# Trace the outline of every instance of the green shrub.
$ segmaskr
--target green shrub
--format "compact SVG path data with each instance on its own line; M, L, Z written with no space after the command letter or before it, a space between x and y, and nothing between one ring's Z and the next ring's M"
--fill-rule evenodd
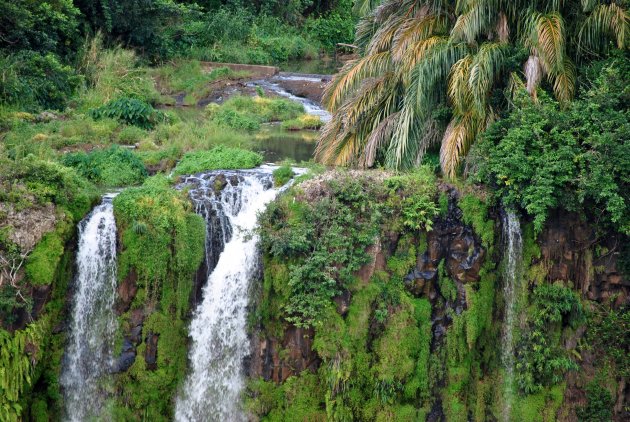
M133 145L141 141L146 138L148 134L145 130L135 126L126 126L118 133L118 139L121 144L126 145Z
M325 184L325 190L329 193L325 199L311 203L291 201L287 196L269 205L261 220L261 246L269 259L292 262L281 284L287 286L282 288L287 297L277 318L284 318L299 326L321 326L323 313L330 305L330 299L352 284L359 268L371 259L365 248L374 243L381 215L373 199L378 191L368 180L342 177Z
M142 160L135 154L127 149L117 146L113 146L108 149L84 153L82 152L63 155L62 161L64 165L75 168L82 176L96 184L109 187L116 187L139 184L146 178L147 172Z
M83 178L79 176L75 170L53 162L38 160L28 156L27 159L16 161L6 161L0 173L0 201L7 201L16 203L20 207L28 207L38 204L53 203L69 213L75 223L81 219L89 212L93 203L98 197L93 185ZM20 182L15 184L16 179Z
M528 326L516 348L517 352L516 369L516 380L519 387L522 391L529 394L539 392L545 387L560 382L567 371L579 369L577 365L567 356L567 352L559 345L560 338L559 334L564 326L571 326L575 328L585 320L582 305L577 294L569 288L556 284L541 284L534 289L531 309L528 312Z
M205 171L223 169L243 169L254 168L262 163L262 156L257 153L237 148L231 148L220 146L208 151L198 151L185 154L175 169L175 174L179 175L184 174L191 174Z
M587 403L585 406L577 408L577 414L579 422L608 422L612 420L612 411L614 404L613 398L610 392L605 388L600 385L596 380L588 384L586 388Z
M106 104L100 107L90 110L90 115L95 119L107 118L116 119L123 123L136 126L145 129L151 129L160 122L165 121L166 117L164 113L154 109L151 105L141 100L132 98L121 97Z
M277 186L281 186L285 185L288 181L292 179L295 174L291 166L289 165L285 165L278 168L273 171L274 184Z
M7 105L17 105L29 110L48 109L62 110L80 85L82 80L71 67L61 63L57 57L50 53L45 55L30 51L23 51L11 56L0 55L0 104Z
M493 187L497 199L507 207L520 207L533 217L536 232L541 232L550 210L557 208L583 213L599 224L607 224L615 230L626 234L630 233L630 210L626 193L630 188L625 169L630 168L630 145L627 141L630 131L627 87L630 82L630 59L623 57L612 59L601 67L596 79L582 97L564 110L544 94L535 102L524 91L516 102L517 107L505 118L494 123L475 146L469 162L477 165L477 179Z

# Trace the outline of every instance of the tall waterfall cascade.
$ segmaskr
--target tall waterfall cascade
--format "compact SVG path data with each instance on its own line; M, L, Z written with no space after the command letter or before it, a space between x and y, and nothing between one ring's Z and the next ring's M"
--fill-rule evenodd
M257 236L252 232L257 222L257 216L279 192L274 187L270 168L252 170L212 172L187 178L183 184L191 186L190 195L199 213L207 220L206 257L208 264L208 279L202 293L202 300L194 312L189 331L192 342L189 352L189 373L176 402L175 421L246 421L240 405L245 381L243 362L249 354L249 341L246 329L247 308L249 301L250 284L259 269L259 256L257 248Z
M95 208L86 218L79 223L79 237L76 261L75 292L73 297L71 324L69 330L69 337L62 368L61 381L64 390L66 419L70 421L84 421L103 417L106 394L101 382L111 368L113 339L116 329L116 319L113 308L116 292L116 227L113 211L112 196L105 196L102 203Z
M507 210L503 223L503 232L505 245L504 262L504 293L505 307L502 340L502 363L505 372L504 389L504 405L502 419L506 422L510 420L511 409L514 395L514 344L513 331L517 316L517 298L522 278L522 250L523 246L522 235L519 220L515 213Z

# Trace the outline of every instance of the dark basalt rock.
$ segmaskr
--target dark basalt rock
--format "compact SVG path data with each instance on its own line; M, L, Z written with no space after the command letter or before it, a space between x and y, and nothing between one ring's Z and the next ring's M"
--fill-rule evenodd
M112 370L113 373L118 373L127 371L131 367L135 361L136 353L134 345L130 339L126 338L123 341L122 350L121 354L114 363Z
M145 341L146 345L145 354L144 358L148 369L153 370L157 369L158 340L159 336L153 333L149 333Z
M285 331L283 339L269 338L253 338L254 347L249 366L250 376L261 376L266 380L278 383L285 381L288 377L297 375L306 370L314 372L319 366L320 361L318 356L312 349L312 345L314 333L312 329L305 329L291 326Z

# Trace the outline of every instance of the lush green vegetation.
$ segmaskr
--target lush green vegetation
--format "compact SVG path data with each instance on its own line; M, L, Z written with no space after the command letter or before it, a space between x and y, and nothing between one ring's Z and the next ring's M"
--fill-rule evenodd
M300 104L286 99L276 98L236 96L231 98L221 105L215 104L210 104L206 109L209 120L220 126L225 127L250 131L257 131L262 123L289 121L295 119L304 113L304 107Z
M542 230L549 211L559 208L584 213L591 220L605 220L614 230L630 235L629 195L630 187L627 170L630 166L630 145L627 141L630 130L630 93L627 88L630 81L630 59L622 54L590 68L586 74L595 76L577 100L564 109L541 93L537 102L523 95L516 104L516 108L505 118L498 121L484 134L474 155L478 166L477 178L492 187L495 195L507 206L520 207L533 217L536 231Z
M535 99L539 89L548 89L563 106L573 99L576 88L576 63L583 63L608 50L613 42L620 50L628 47L627 35L630 27L627 2L571 1L425 1L387 0L379 7L380 2L362 1L369 13L358 23L356 39L361 55L360 59L348 63L328 86L323 100L334 114L322 135L318 148L318 158L325 163L371 167L380 163L396 168L411 168L419 162L427 149L439 142L441 167L446 176L455 176L474 139L496 118L496 112L509 108L512 93L522 87Z
M139 346L134 364L128 371L116 377L116 394L118 398L115 402L113 413L118 418L129 420L139 420L149 416L157 420L170 420L174 395L179 384L186 372L186 320L189 310L194 275L204 257L205 225L203 219L194 213L185 193L174 190L164 176L150 177L141 187L127 189L115 198L114 207L117 223L120 227L122 242L122 250L119 257L118 275L121 282L130 277L136 280L138 290L128 311L119 318L122 331L132 329L129 322L132 312L137 309L145 310L142 338L157 336L159 351L155 370L148 370L144 357L146 342Z
M336 171L311 180L305 175L261 214L262 281L250 313L250 326L257 336L285 348L274 352L285 370L294 344L283 339L296 328L315 357L306 370L278 383L250 378L245 400L251 419L412 421L443 417L448 421L495 420L504 418L506 373L499 355L504 301L500 262L503 254L497 218L503 207L520 212L523 231L523 279L517 294L515 393L511 411L512 420L537 421L567 420L598 421L619 417L619 386L630 375L628 292L629 258L630 63L627 47L630 21L627 1L511 1L235 0L58 0L47 2L0 1L0 420L59 420L64 405L58 379L62 362L76 226L98 199L98 189L126 187L113 202L119 232L118 285L132 294L119 311L118 344L141 326L134 365L113 377L108 406L114 420L172 420L173 399L187 370L187 326L196 273L203 260L206 229L184 191L178 191L164 174L182 175L217 169L254 168L262 163L253 132L272 122L283 130L318 130L323 123L294 102L274 97L232 95L228 89L217 97L213 88L240 85L248 75L202 61L274 64L331 53L338 42L356 42L361 57L348 63L329 86L324 99L335 115L323 130L317 153L325 163L410 170L400 173ZM552 214L576 216L587 240L577 249L556 253L545 240ZM276 186L285 185L295 174L288 164L272 172ZM149 338L157 340L157 362L148 363ZM482 260L477 276L461 282L478 256ZM460 236L475 245L463 251ZM354 22L362 16L354 38Z
M227 169L245 169L257 167L262 163L262 156L256 153L236 148L217 147L207 151L199 151L186 154L178 164L175 170L175 174L192 174L210 170Z
M127 149L116 146L113 146L106 150L95 151L90 153L78 153L66 154L62 160L63 164L69 167L73 167L85 178L98 185L109 187L116 187L140 184L148 174L143 163L136 155Z

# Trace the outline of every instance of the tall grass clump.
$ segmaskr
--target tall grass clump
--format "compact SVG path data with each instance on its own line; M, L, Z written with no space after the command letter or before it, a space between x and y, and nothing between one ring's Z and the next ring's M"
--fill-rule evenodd
M93 38L85 43L78 67L80 72L85 75L87 89L81 97L81 108L85 110L99 106L118 97L130 97L153 103L159 96L156 90L155 85L147 69L140 66L139 60L135 52L118 46L107 49L103 49L102 37L98 34Z
M257 167L261 164L263 159L260 154L242 149L219 146L209 151L197 151L186 154L178 164L175 170L175 175L199 173L203 171L225 169L245 169Z

